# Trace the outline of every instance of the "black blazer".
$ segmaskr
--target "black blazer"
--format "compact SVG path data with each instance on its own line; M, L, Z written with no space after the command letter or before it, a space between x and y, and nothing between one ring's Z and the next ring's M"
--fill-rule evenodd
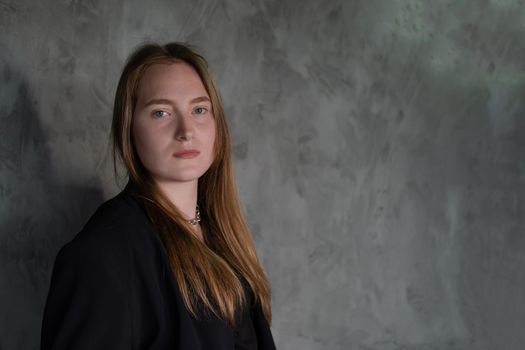
M223 321L211 315L201 314L196 320L185 307L175 279L170 269L168 259L139 200L133 195L128 186L124 191L101 206L78 235L61 249L56 258L42 325L41 350L114 349L159 349L184 350L211 349L215 350L230 349L275 349L271 331L258 302L249 309L256 336L256 343L235 346L235 337L239 335Z

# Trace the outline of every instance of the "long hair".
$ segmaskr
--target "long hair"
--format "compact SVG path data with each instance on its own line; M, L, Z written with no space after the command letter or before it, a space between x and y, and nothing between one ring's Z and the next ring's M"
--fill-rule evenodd
M186 307L196 318L200 311L209 311L233 325L238 311L246 302L242 278L253 291L254 301L259 302L267 321L271 322L270 289L268 279L258 259L252 237L241 208L236 190L231 154L231 143L225 114L219 93L204 58L187 45L179 43L170 43L165 45L146 44L138 48L129 58L124 68L117 87L113 113L112 132L114 163L120 157L128 173L129 181L137 187L149 217L163 245ZM132 137L132 120L137 99L137 90L140 80L147 68L154 64L175 62L180 59L196 69L210 98L216 126L216 134L214 148L214 159L210 167L198 180L198 199L202 220L201 224L206 238L206 243L202 242L191 233L191 228L180 212L161 191L139 159Z

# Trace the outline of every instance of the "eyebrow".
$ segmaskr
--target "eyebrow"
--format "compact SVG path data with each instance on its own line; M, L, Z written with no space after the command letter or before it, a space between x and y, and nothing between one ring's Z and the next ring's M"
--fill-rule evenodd
M211 102L208 96L199 96L201 97L197 97L191 100L190 103L194 103L207 102Z
M162 98L160 99L152 99L147 102L144 106L145 107L152 105L161 104L174 105L173 101L169 99L166 99ZM190 104L198 103L203 102L211 102L208 96L199 96L201 97L192 98L194 99L190 100Z

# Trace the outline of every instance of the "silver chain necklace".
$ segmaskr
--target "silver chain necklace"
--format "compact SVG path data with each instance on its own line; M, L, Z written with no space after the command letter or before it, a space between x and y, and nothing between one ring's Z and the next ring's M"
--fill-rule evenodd
M189 224L193 225L197 225L201 220L199 207L197 204L196 209L195 216L194 218L187 221Z

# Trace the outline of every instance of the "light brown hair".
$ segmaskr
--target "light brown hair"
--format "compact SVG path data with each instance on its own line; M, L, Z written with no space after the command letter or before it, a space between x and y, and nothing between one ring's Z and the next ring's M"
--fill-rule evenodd
M231 142L225 114L219 94L205 59L186 44L170 43L165 45L149 44L142 45L130 56L124 68L117 87L113 112L112 133L114 160L120 157L129 175L129 181L138 188L149 216L169 258L172 269L187 309L196 317L202 304L205 311L210 311L233 325L237 311L246 301L241 279L245 280L253 292L256 301L260 303L266 319L271 320L271 302L269 282L257 256L253 241L238 199L231 156ZM132 120L137 98L137 91L140 80L147 68L154 64L173 62L181 60L192 66L199 75L210 98L216 125L216 134L214 148L214 160L208 170L198 181L198 202L201 212L202 226L206 239L203 243L192 234L191 227L178 210L159 189L139 159L132 139Z

